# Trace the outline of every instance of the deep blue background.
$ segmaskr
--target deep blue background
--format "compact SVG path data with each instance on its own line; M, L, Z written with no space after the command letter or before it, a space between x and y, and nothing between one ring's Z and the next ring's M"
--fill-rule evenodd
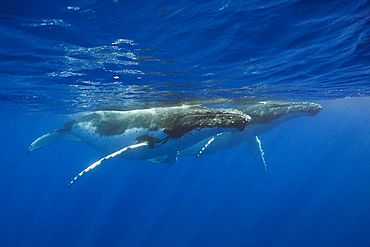
M131 1L16 1L0 2L0 144L1 156L0 175L0 246L370 246L370 209L370 165L368 160L370 151L370 112L369 85L370 1ZM27 148L36 138L63 125L71 117L65 114L102 109L131 109L218 98L237 98L250 96L322 103L324 110L314 118L304 117L287 122L260 137L268 167L267 175L262 176L245 144L207 156L181 158L176 165L114 159L92 171L70 188L66 186L77 173L104 156L83 143L61 142L26 156Z
M370 174L368 158L370 145L368 124L370 120L369 99L359 99L327 101L322 102L325 110L315 117L295 119L261 136L269 171L263 177L245 145L196 159L189 157L183 158L175 165L129 161L117 159L105 164L87 175L72 187L67 187L70 180L81 170L103 156L83 143L59 143L26 156L27 145L46 130L58 128L67 118L62 116L38 115L31 116L7 113L2 115L8 121L0 123L4 140L1 144L2 156L1 177L1 239L5 246L103 246L262 246L368 246L370 239L368 234L370 214L369 208L370 186L368 182Z

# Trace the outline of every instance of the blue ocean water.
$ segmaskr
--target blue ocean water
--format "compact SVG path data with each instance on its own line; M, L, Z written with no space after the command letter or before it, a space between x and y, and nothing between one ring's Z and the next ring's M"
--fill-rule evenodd
M176 1L52 1L16 0L0 2L0 124L2 159L0 169L0 237L2 246L370 246L370 164L368 160L370 151L370 85L370 1ZM77 173L104 156L83 143L60 142L26 156L28 146L41 135L59 128L76 113L107 109L126 110L228 99L247 99L251 97L295 101L308 101L322 104L324 110L316 116L293 119L260 136L268 169L263 177L245 144L200 158L182 157L176 165L114 159L93 171L71 188L66 186Z

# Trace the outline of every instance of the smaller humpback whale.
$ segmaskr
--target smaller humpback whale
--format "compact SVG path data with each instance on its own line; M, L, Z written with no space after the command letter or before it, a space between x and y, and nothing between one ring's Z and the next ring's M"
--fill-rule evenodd
M28 149L27 155L36 150L43 148L59 141L76 142L85 142L90 146L108 155L91 165L75 177L68 186L70 186L80 177L97 166L110 159L116 157L134 160L146 160L157 161L158 157L162 157L161 162L168 162L172 164L176 163L178 155L181 151L220 133L233 131L233 133L241 133L246 127L251 118L249 115L235 109L216 109L197 106L182 106L178 107L154 108L149 109L126 111L99 111L88 114L80 118L69 121L60 129L55 130L42 136L34 141Z
M256 161L262 175L266 173L267 169L261 144L258 136L265 133L287 121L298 117L309 116L315 116L323 109L320 104L305 102L287 102L276 100L270 100L266 101L262 101L248 102L244 105L234 108L252 117L251 120L242 132L236 132L232 130L219 133L211 137L205 138L205 139L190 147L179 152L179 157L186 155L198 158L199 156L213 153L236 146L245 142L247 142L249 150Z

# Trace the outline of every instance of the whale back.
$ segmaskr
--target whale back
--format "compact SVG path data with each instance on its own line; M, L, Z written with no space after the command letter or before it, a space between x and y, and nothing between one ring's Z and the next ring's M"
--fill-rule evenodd
M232 109L215 109L197 106L184 106L182 107L160 108L155 108L142 110L128 111L98 111L68 122L63 127L64 131L70 132L72 128L78 125L87 125L96 133L103 136L111 136L122 135L129 129L145 129L150 132L163 131L169 139L176 139L180 138L185 134L195 129L214 128L236 129L242 131L251 119L248 115L238 110Z
M291 116L284 120L286 121L297 117L306 116L315 116L324 108L319 104L307 102L287 102L276 100L270 101L261 101L257 103L253 103L244 105L236 108L242 112L249 115L252 119L250 125L258 125L267 124L286 115Z

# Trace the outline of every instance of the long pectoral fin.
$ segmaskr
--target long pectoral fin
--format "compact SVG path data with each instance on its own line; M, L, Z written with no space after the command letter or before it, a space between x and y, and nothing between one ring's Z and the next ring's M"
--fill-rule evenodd
M40 149L53 144L61 140L65 134L67 134L64 130L60 129L53 131L42 136L35 140L29 147L27 152L27 156L32 152L36 150Z
M97 161L91 165L81 172L72 180L68 186L69 187L77 180L86 173L90 171L100 165L106 161L119 155L124 155L125 152L130 152L130 150L135 149L146 146L149 148L149 145L146 143L138 143L140 144L136 144L128 146L105 157Z
M264 153L261 146L261 143L257 136L253 137L255 138L251 138L247 140L248 146L250 151L257 163L259 167L262 176L263 175L266 173L267 169L267 167L264 158Z
M202 148L199 152L196 157L196 160L204 151L204 150L217 141L217 139L224 133L219 133L217 134L211 138L209 140Z

